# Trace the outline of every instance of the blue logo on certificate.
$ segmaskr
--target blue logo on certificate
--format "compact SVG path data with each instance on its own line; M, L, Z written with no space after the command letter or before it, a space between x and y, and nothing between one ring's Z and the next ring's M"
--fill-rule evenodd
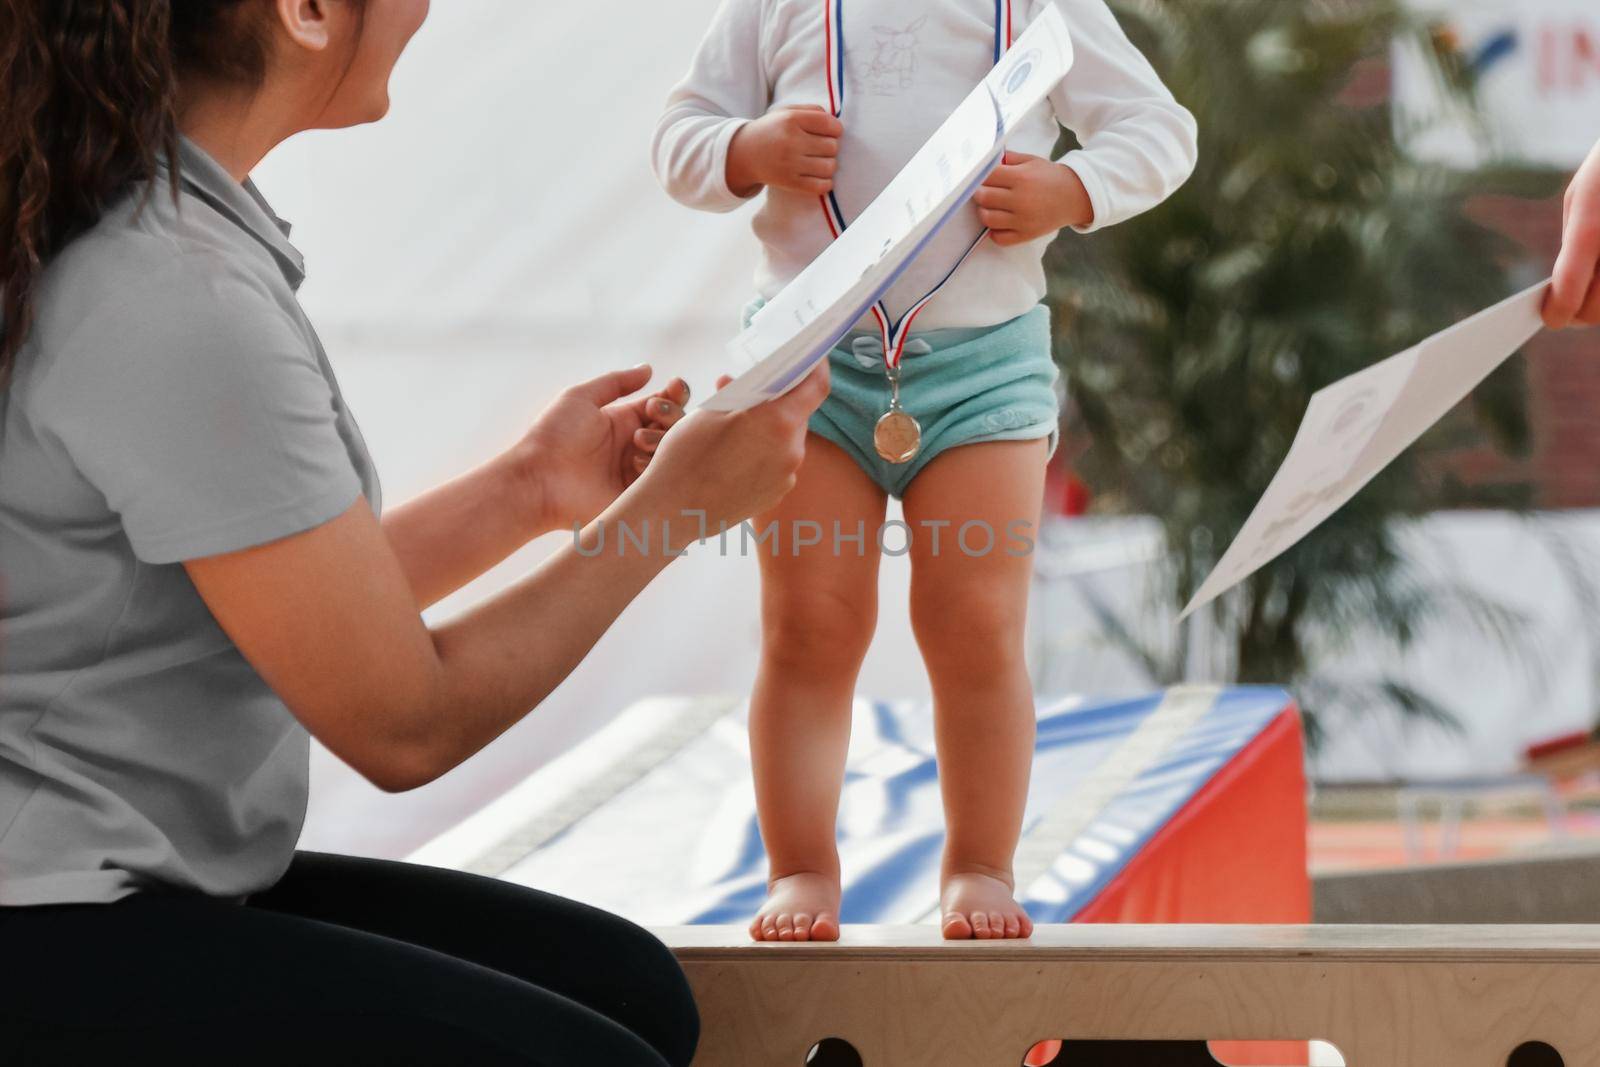
M1033 72L1034 66L1039 56L1039 52L1030 50L1027 54L1021 57L1007 78L1005 84L1005 90L1008 95L1014 94L1027 83Z

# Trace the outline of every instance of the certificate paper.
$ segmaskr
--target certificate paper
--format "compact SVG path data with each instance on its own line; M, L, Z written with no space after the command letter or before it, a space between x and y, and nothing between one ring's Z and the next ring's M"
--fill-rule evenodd
M1544 282L1405 351L1315 393L1285 461L1236 538L1179 618L1185 617L1240 582L1295 544L1355 496L1357 492L1460 402L1493 371L1541 331L1541 305L1549 283Z
M780 396L799 383L891 286L929 240L966 204L1003 157L1006 139L1022 117L1043 101L1072 67L1073 51L1067 27L1057 8L1047 5L991 72L872 203L815 261L759 312L728 348L736 365L750 368L703 405L710 410L739 411Z

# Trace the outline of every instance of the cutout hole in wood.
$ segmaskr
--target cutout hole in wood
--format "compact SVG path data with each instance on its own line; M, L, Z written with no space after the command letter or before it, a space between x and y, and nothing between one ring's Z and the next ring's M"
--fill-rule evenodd
M829 1037L812 1046L805 1060L806 1067L864 1067L862 1058L853 1045L841 1038Z
M1507 1067L1565 1067L1565 1060L1553 1046L1541 1041L1529 1041L1520 1045L1512 1052L1507 1061Z
M1345 1067L1346 1062L1335 1046L1323 1041L1120 1041L1110 1040L1084 1041L1053 1039L1038 1042L1029 1048L1021 1061L1022 1067ZM1530 1062L1526 1067L1546 1067L1543 1063Z

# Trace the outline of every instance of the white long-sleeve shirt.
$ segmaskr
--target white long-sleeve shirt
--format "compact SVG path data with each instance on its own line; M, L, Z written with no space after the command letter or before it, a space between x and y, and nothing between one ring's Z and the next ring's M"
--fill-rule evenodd
M1082 147L1060 159L1081 177L1095 210L1090 231L1118 223L1160 204L1190 177L1197 155L1195 119L1173 97L1101 0L1012 0L1017 36L1045 4L1055 4L1066 18L1077 58L1070 74L1008 141L1010 151L1050 157L1063 125L1076 134ZM995 0L843 0L846 94L835 193L847 220L857 217L994 65ZM722 0L687 76L672 92L653 139L653 165L660 181L673 198L696 209L726 212L746 202L729 189L726 177L728 147L741 126L775 108L808 105L829 108L823 0ZM916 321L919 330L997 325L1028 311L1045 296L1043 253L1053 237L1005 249L986 240ZM769 188L752 226L763 250L755 279L757 294L769 300L805 268L832 240L817 196ZM970 203L929 245L886 296L888 311L896 319L942 279L983 229Z

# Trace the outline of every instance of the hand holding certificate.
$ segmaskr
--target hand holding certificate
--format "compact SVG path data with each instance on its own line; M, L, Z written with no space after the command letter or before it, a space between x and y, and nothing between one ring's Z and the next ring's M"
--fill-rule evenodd
M1403 352L1319 391L1312 399L1286 459L1239 534L1179 618L1188 616L1290 548L1347 503L1370 481L1541 330L1541 305L1549 285L1546 281Z
M730 352L747 371L705 403L708 410L739 411L782 395L805 377L886 292L923 247L971 197L1002 158L1007 137L1023 116L1036 107L1072 68L1073 54L1067 27L1056 7L1047 6L989 74L865 211L813 263L757 314L749 327L730 344Z

